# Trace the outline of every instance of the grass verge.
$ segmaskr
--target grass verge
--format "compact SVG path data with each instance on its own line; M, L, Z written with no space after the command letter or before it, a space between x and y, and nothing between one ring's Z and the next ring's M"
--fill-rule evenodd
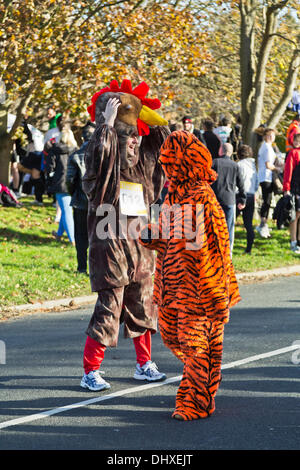
M60 298L82 296L91 294L89 278L76 272L77 265L75 248L71 245L66 237L61 242L57 242L50 233L58 227L54 222L55 212L51 199L45 198L44 208L32 205L33 197L22 198L23 207L19 209L0 207L0 307L4 308L9 306L33 303ZM250 272L300 264L300 257L292 253L289 249L289 237L288 230L277 230L273 223L272 238L268 240L261 239L258 234L255 240L252 255L243 254L246 244L246 233L240 217L236 224L233 260L236 272Z
M300 265L300 256L293 253L290 249L290 239L288 229L278 230L275 223L271 220L268 224L272 230L270 239L262 239L255 229L255 240L253 246L251 255L245 254L244 251L246 247L246 231L243 226L241 216L237 220L235 230L235 238L233 252L233 263L237 273L252 272L267 270L295 265ZM258 225L259 221L254 221L254 228Z
M86 275L77 273L76 251L65 236L62 241L58 243L51 234L53 230L57 230L58 225L54 222L56 210L52 205L52 199L44 198L45 202L44 207L32 206L33 198L29 197L22 199L23 208L0 208L0 307L30 303L67 297L72 297L91 294L89 279Z

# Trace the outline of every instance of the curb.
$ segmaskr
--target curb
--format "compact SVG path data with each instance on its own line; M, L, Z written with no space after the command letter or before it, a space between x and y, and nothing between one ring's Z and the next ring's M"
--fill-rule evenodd
M97 298L97 294L93 294L93 295L77 297L72 297L47 301L31 304L18 305L2 308L0 307L0 319L1 317L1 313L16 315L23 313L27 313L39 311L55 311L68 310L81 307L85 305L94 304ZM237 281L242 284L257 281L269 280L275 277L296 275L300 275L300 265L296 265L288 267L280 268L270 270L261 271L246 273L236 273Z
M270 270L251 272L253 273L238 273L236 274L237 280L243 282L243 281L264 280L262 279L268 280L274 277L283 276L297 275L300 274L300 265L296 265L292 266L280 268L277 268Z
M98 295L89 295L91 296L86 296L69 298L65 298L29 304L10 306L2 308L0 306L0 319L1 317L1 312L8 314L17 315L21 313L27 313L39 311L49 311L54 310L58 311L63 310L68 310L95 303Z

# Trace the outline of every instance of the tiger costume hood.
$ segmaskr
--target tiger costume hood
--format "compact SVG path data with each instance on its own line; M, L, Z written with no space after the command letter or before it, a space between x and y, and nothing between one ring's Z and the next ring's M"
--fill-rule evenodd
M200 181L212 184L217 178L217 174L212 168L212 158L210 153L206 147L200 142L194 134L184 131L176 131L169 135L161 147L160 161L169 183L169 198L173 199L177 199L184 195L188 188Z

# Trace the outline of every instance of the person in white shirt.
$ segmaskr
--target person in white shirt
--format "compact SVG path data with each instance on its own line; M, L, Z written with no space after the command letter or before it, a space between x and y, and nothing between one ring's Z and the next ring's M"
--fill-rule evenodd
M215 128L213 132L218 136L222 144L222 147L225 143L229 142L230 134L231 136L232 129L230 125L230 120L225 117L221 120L221 121L219 126Z
M258 173L259 183L261 187L263 202L260 211L260 215L261 221L259 226L257 229L262 238L269 238L271 235L267 223L268 216L272 198L273 188L272 179L273 171L281 171L280 167L275 166L274 162L275 162L276 155L272 145L275 140L276 133L274 129L266 128L263 133L263 141L259 149L258 156Z

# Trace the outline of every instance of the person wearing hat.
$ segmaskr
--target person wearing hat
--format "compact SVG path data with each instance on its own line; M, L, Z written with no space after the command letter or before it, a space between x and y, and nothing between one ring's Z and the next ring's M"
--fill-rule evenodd
M199 129L195 129L194 126L192 119L190 116L184 116L182 119L183 129L195 135L201 142L205 144L203 137Z
M286 135L286 157L291 150L293 150L293 140L295 135L300 133L300 113L297 113L294 117L293 121L292 121L287 130Z

